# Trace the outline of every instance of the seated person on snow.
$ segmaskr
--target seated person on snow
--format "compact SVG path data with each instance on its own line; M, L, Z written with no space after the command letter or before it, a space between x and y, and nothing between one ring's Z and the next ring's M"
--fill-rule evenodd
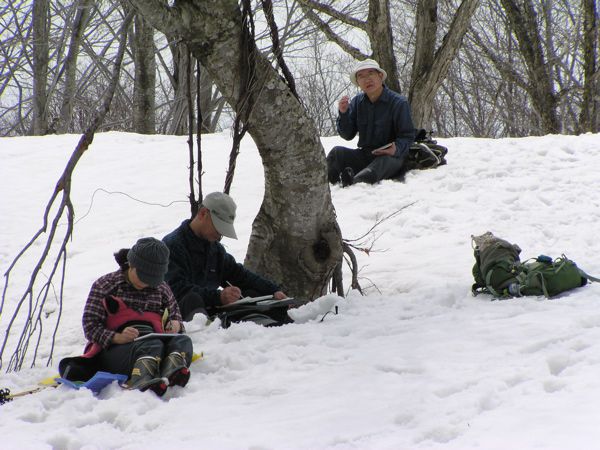
M83 330L88 342L83 356L63 359L58 366L62 378L73 381L86 381L98 371L130 375L125 385L128 389L151 390L162 396L170 385L185 386L190 377L189 365L194 352L191 340L184 332L180 311L174 296L164 279L168 267L169 251L166 245L158 239L147 237L138 240L131 249L122 249L114 255L120 267L117 271L102 276L93 283L83 313ZM135 341L137 337L151 333L177 333L176 337L151 337Z
M383 179L393 178L399 173L410 146L414 142L415 132L407 99L384 85L387 74L376 61L368 59L358 63L350 74L350 81L362 91L350 101L348 96L343 96L338 105L339 113L337 120L337 129L340 136L347 140L352 140L358 132L358 149L352 149L340 146L334 147L327 156L328 178L330 183L334 184L341 181L343 187L357 182L376 183Z
M236 204L229 195L219 192L214 192L205 196L195 216L191 219L184 220L179 227L163 238L163 242L169 247L170 254L168 271L165 278L176 296L184 321L191 321L195 313L200 312L210 317L214 316L219 312L218 307L230 304L238 300L243 296L256 296L271 295L278 300L288 298L277 284L247 269L230 255L219 241L223 236L238 239L233 225L236 213Z

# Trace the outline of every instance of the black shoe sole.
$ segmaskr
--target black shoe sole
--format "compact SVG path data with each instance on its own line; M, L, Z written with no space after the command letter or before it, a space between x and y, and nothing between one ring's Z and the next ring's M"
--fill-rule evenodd
M168 385L164 379L160 379L158 382L151 384L141 391L149 390L153 391L157 396L161 397L166 393L168 386Z
M351 168L345 168L342 172L340 176L341 183L342 187L345 187L350 186L353 184L354 172Z
M168 377L169 386L179 386L184 387L188 382L191 374L189 368L184 367L177 370Z
M142 392L149 390L153 391L157 395L160 397L164 395L167 390L168 386L168 380L165 378L156 378L151 380L146 384L142 386L130 387L132 386L125 385L121 386L125 389L132 390L138 390Z

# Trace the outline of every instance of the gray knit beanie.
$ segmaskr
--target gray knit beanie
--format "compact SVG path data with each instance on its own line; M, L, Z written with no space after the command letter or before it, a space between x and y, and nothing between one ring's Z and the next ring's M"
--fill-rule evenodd
M152 287L156 287L164 281L164 277L168 269L169 255L169 248L161 241L152 237L140 238L133 247L129 251L127 257L130 267L135 268L139 279L144 283Z

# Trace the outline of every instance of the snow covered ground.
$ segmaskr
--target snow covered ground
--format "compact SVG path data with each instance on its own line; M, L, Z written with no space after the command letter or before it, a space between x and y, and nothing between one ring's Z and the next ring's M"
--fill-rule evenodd
M410 204L414 203L374 230L377 238L371 255L359 254L361 283L368 295L350 292L346 299L326 295L311 306L313 319L277 328L264 328L249 322L224 330L199 318L187 326L197 352L204 352L205 359L192 364L192 378L186 388L172 388L162 400L151 393L130 392L111 385L96 398L87 390L47 389L0 406L0 448L5 449L390 449L595 449L600 439L600 286L594 283L552 300L535 297L497 301L471 295L473 257L470 236L489 231L522 247L522 260L542 253L555 257L564 253L592 275L600 276L600 134L578 136L552 136L497 140L460 138L439 140L449 148L448 165L434 170L409 173L405 183L387 181L375 186L332 187L333 200L344 237L357 238L378 220ZM162 237L188 216L187 138L110 133L100 134L80 161L72 184L77 224L69 248L64 305L52 366L44 366L52 341L45 339L38 353L38 364L15 373L0 372L0 387L19 392L56 373L60 358L81 353L84 343L80 315L93 280L117 267L111 254L145 236ZM48 198L80 136L0 138L0 271L5 272L13 258L39 227ZM244 140L232 192L238 204L238 241L224 239L224 244L239 261L243 261L252 225L263 195L262 166L253 142ZM204 137L204 193L222 189L231 141L229 132ZM30 257L13 272L0 322L1 339L30 275ZM338 138L323 138L325 150L344 142ZM50 303L48 324L55 320L59 310ZM339 312L320 320L335 302ZM3 356L4 369L11 355L10 347Z

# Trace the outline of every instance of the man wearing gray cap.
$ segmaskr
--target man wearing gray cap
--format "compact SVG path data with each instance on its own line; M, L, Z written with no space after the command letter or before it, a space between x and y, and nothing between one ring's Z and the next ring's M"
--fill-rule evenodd
M279 300L288 298L275 283L246 269L231 256L219 242L223 236L238 239L233 225L236 213L236 204L229 195L219 192L214 192L205 196L196 215L191 219L186 220L175 230L162 239L170 251L169 266L165 278L174 293L179 305L184 321L190 321L198 311L213 317L218 311L218 307L232 303L241 298L242 294L247 295L270 295Z
M367 59L358 63L350 74L350 81L362 91L350 101L348 96L342 97L338 104L337 130L340 136L347 140L352 140L358 132L358 149L352 149L340 146L335 146L327 156L328 176L329 182L333 184L341 181L343 187L359 182L363 182L372 184L384 179L392 178L399 173L410 146L414 142L415 132L407 99L384 85L387 74L373 59Z

